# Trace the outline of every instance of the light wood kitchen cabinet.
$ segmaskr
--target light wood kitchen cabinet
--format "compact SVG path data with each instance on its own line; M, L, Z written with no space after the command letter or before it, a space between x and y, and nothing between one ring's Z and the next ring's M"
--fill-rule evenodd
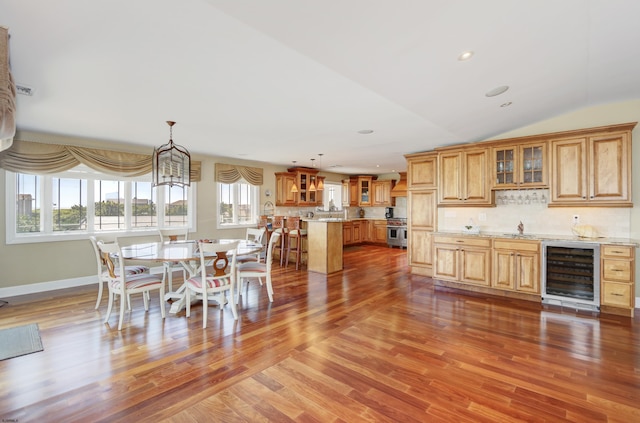
M634 312L635 262L635 248L627 246L609 245L601 245L601 307L603 311L632 316Z
M351 184L349 179L344 179L346 180L342 180L341 201L343 207L347 207L351 205L350 200L351 202L351 192L350 188Z
M433 189L409 189L408 194L408 259L412 273L430 276L433 274L433 256L432 235L436 228L437 206L437 192Z
M494 239L492 282L491 286L495 288L536 294L540 294L540 243L537 241L528 241L504 239Z
M392 184L393 180L373 180L372 183L372 190L373 194L372 205L375 206L392 206L394 202L391 196Z
M359 243L363 242L363 234L364 236L363 229L363 221L353 221L352 224L352 243Z
M357 191L358 206L372 206L372 187L373 177L369 176L359 176L357 179L358 183L357 187L358 193Z
M548 188L547 167L546 142L535 142L537 143L519 144L509 144L494 146L492 150L493 161L492 162L492 189Z
M352 239L353 227L352 222L343 222L343 245L348 245L353 243Z
M417 153L415 154L405 155L408 164L407 179L408 188L419 189L432 189L437 188L437 153Z
M438 185L439 205L470 206L492 206L493 198L488 179L488 166L489 148L476 148L441 152L438 156Z
M387 224L386 220L375 220L371 222L370 241L379 244L386 244L387 240L387 231L386 224Z
M459 237L435 235L433 239L434 263L433 278L489 287L491 282L491 240L487 238L467 237Z
M296 176L294 173L284 172L275 172L276 180L276 206L297 206L297 193L293 192L292 191L293 186L296 185Z
M320 180L324 181L324 177L318 177L318 171L313 169L301 168L291 168L286 172L276 172L276 206L314 206L322 203L322 190L318 190L318 185ZM294 184L297 192L292 191Z
M363 243L366 229L367 221L355 220L343 222L343 245Z
M631 130L635 124L610 127L616 129L608 131L603 130L577 134L573 136L550 139L551 159L551 179L550 206L624 206L631 207Z

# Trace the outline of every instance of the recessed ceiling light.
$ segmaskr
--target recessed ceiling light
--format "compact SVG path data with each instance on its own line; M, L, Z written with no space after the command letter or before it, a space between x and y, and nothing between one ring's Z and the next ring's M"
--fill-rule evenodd
M362 129L364 130L359 130L358 133L361 134L370 134L374 132L373 130L369 129Z
M500 86L493 89L489 91L484 95L487 97L492 97L497 96L504 93L505 92L509 89L509 86L505 86L507 85L503 86Z
M472 58L474 54L474 52L470 50L462 52L458 57L459 62L460 61L464 61L468 60Z
M500 105L500 107L507 107L513 104L511 103L513 102L508 101L510 102L506 102Z

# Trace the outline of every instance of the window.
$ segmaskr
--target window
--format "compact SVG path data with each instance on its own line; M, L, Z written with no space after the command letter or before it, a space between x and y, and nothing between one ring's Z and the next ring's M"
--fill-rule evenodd
M195 189L163 186L158 188L151 187L151 175L138 178L119 179L113 176L98 173L84 166L79 166L62 174L48 175L34 175L6 172L6 202L16 206L7 208L7 243L40 242L64 239L83 239L90 233L108 232L122 235L132 232L155 232L158 228L175 227L194 227L195 217Z
M324 210L329 210L333 211L342 209L342 185L329 182L325 182L324 186L323 197L323 206Z
M237 226L252 226L256 224L258 220L258 209L259 187L244 183L237 182L232 184L218 183L218 202L219 206L218 221L218 228L232 227Z

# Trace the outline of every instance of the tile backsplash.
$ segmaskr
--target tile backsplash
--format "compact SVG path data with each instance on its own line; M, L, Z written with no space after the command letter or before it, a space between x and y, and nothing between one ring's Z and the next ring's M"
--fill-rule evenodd
M506 233L517 233L517 226L521 220L524 225L524 234L572 235L573 215L579 215L579 224L593 226L597 231L599 236L618 238L629 238L631 223L631 208L599 207L548 207L548 190L537 190L521 191L496 191L496 207L438 207L438 230L445 230L460 231L472 219L474 225L479 226L481 232ZM538 202L531 201L535 191ZM540 202L543 194L547 202ZM525 204L527 194L529 198L528 204ZM521 194L522 200L517 200Z

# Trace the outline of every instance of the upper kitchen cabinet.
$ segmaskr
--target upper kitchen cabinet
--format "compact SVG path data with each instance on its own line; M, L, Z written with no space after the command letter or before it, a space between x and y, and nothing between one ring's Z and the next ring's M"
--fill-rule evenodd
M293 189L296 184L296 176L294 173L284 172L275 172L276 180L276 206L296 206L297 202L297 193Z
M372 190L373 194L372 205L375 206L393 206L395 202L391 195L392 187L393 180L373 180L372 183Z
M438 204L444 206L492 206L492 194L488 180L488 167L489 148L472 148L443 151L438 154Z
M631 131L635 125L634 123L574 132L564 137L550 139L551 173L550 206L604 206L631 207Z
M318 189L320 181L325 179L322 177L318 177L318 171L314 169L302 168L291 168L286 172L276 172L276 206L313 206L322 203L322 190Z
M405 155L408 167L407 176L408 189L430 189L437 188L437 154L416 153L416 154Z
M372 193L372 187L373 177L369 176L358 176L357 180L358 182L358 206L370 206L373 204Z
M525 144L508 144L493 146L492 151L493 158L492 165L492 189L544 188L548 188L548 169L546 153L547 149L547 142L541 142Z
M364 207L365 206L370 206L374 205L373 192L373 183L377 177L373 176L351 176L349 180L343 180L343 196L347 189L347 181L348 183L348 193L349 191L348 202L343 199L343 205Z

